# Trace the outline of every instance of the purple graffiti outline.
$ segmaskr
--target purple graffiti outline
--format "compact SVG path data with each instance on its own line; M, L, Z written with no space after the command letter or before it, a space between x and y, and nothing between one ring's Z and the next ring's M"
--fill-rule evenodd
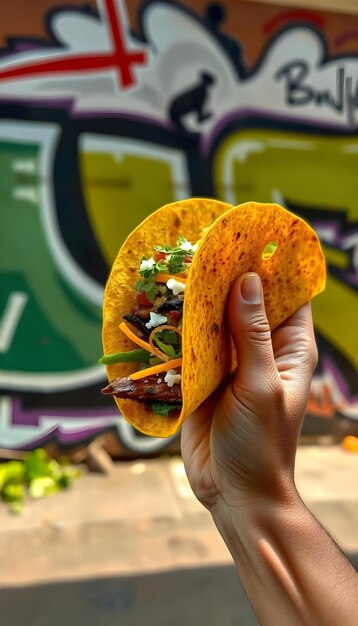
M54 425L53 429L38 437L34 433L34 438L23 449L29 449L53 438L60 444L67 445L73 445L84 441L91 438L112 427L115 427L115 421L123 418L120 413L116 414L109 408L83 409L76 409L72 410L66 409L48 409L40 407L36 409L28 410L23 408L20 398L10 398L10 419L11 427L38 427L41 418L51 417L66 418L91 418L98 419L103 418L103 425L92 427L80 428L75 432L67 433L63 431L61 424Z
M343 375L331 357L326 355L322 358L323 370L331 374L336 382L340 392L349 405L358 404L358 394L351 395L349 391L348 387ZM358 416L358 407L357 409L357 418Z
M312 226L319 232L322 227L330 230L334 236L333 240L328 241L323 237L321 237L322 241L327 245L332 244L336 246L340 251L348 252L350 248L344 248L343 245L347 239L353 235L357 235L357 241L356 245L358 246L358 225L351 226L347 223L347 232L344 232L344 227L339 222L326 220L312 219L311 222ZM348 285L358 286L358 269L355 273L348 270L344 270L340 273L343 279Z

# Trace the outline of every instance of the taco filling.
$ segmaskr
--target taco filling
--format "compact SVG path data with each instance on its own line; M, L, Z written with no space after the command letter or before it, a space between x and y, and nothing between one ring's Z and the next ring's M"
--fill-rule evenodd
M134 362L138 363L138 370L129 376L114 379L102 390L102 394L110 394L121 399L129 399L148 404L153 412L162 416L175 415L180 413L182 406L181 373L182 355L182 325L184 297L187 277L198 243L194 244L180 236L173 247L156 245L151 256L142 258L138 269L139 278L134 287L136 294L135 305L131 311L123 315L118 332L122 332L139 347L130 351L104 355L99 362L106 365L110 364Z

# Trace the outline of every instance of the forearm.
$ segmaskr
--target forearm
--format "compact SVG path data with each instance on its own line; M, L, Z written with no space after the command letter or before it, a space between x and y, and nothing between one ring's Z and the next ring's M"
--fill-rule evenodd
M220 505L213 513L214 520L231 553L248 597L262 626L304 626L353 626L358 623L358 575L338 547L302 502L296 493L284 504L259 498L229 511Z

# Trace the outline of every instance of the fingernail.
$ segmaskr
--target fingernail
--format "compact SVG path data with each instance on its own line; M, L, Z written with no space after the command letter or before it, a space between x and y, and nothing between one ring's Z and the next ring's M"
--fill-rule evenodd
M258 275L253 273L245 275L241 283L241 294L243 299L248 303L253 304L257 304L261 303L262 299L262 288L260 279Z

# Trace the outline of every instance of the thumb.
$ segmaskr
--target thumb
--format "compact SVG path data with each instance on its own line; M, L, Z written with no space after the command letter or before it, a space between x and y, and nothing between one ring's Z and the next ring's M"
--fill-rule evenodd
M267 318L263 298L263 292L260 277L254 273L247 273L236 280L231 289L228 304L228 320L237 355L238 365L234 388L238 384L252 390L266 389L278 376L274 358L270 328Z

